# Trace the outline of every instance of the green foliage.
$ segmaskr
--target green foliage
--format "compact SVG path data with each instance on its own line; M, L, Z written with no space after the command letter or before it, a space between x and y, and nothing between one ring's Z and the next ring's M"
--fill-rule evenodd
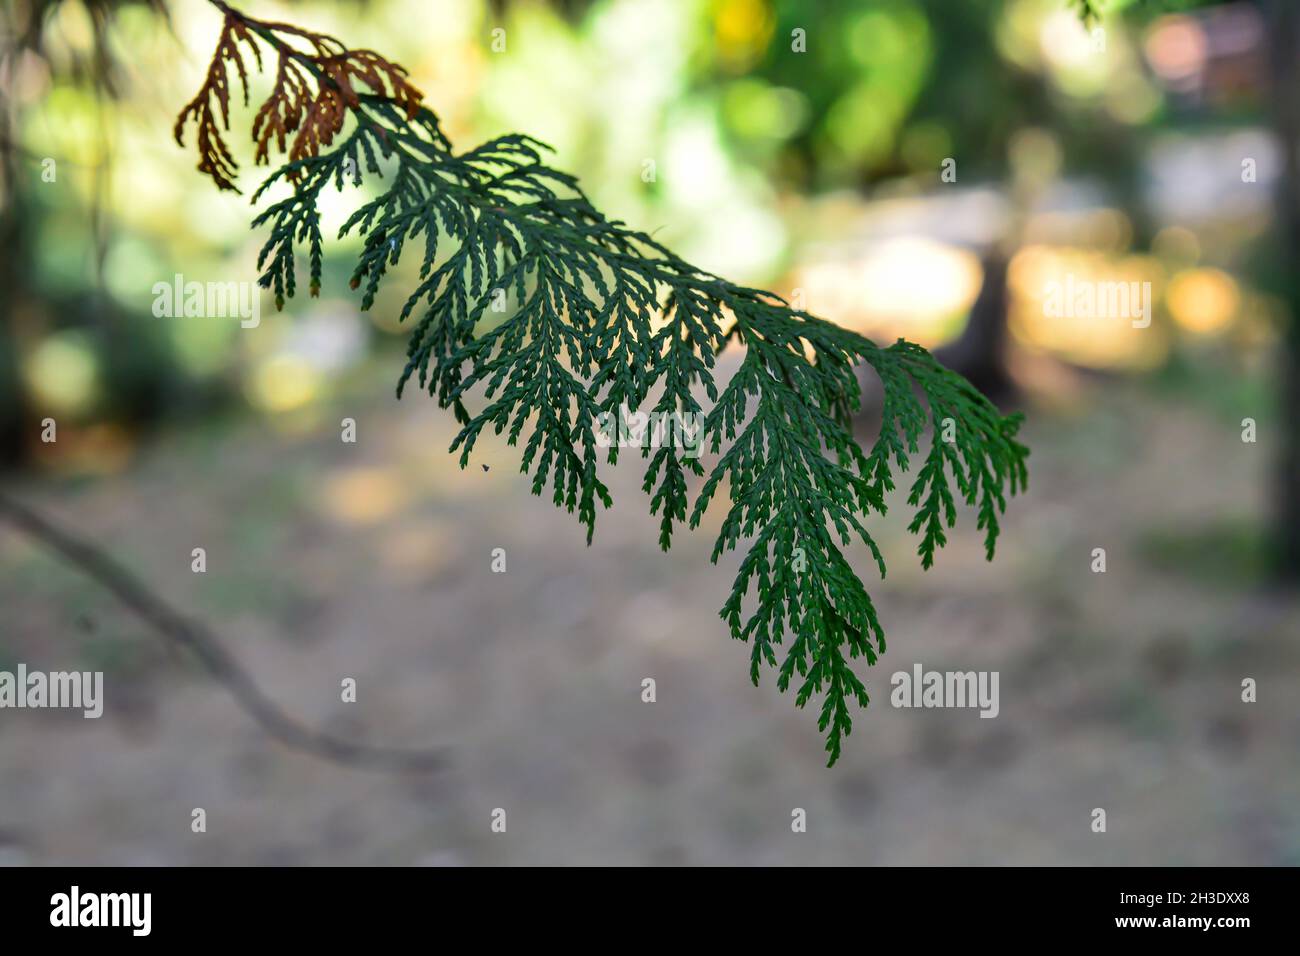
M929 567L955 521L957 498L975 507L991 559L1007 494L1025 487L1027 450L1015 440L1020 416L1004 417L963 378L943 368L921 347L901 341L887 348L792 306L769 292L738 286L684 261L651 238L599 213L571 176L545 165L542 144L524 135L506 135L456 154L428 109L397 103L378 89L356 97L352 127L327 149L287 163L268 178L254 198L285 181L293 190L255 218L271 232L261 255L262 283L281 297L295 295L299 251L305 251L312 292L320 286L322 243L318 205L322 191L382 178L384 191L358 208L340 231L365 238L352 280L368 309L388 271L414 246L420 276L400 315L414 324L397 394L413 381L453 412L462 427L451 447L465 467L484 428L523 444L521 467L539 496L549 483L554 503L576 514L591 541L599 509L612 503L598 468L617 462L619 448L598 445L597 422L622 408L703 414L703 442L716 461L710 470L670 432L659 447L641 449L651 513L660 518L659 544L667 551L678 525L697 527L712 501L727 509L711 558L744 547L745 555L721 613L733 637L751 644L751 677L757 685L764 664L776 668L782 692L794 681L800 708L817 694L831 765L852 725L849 703L868 704L867 690L849 662L859 657L873 664L886 643L873 601L845 554L857 538L885 574L885 561L863 520L886 511L886 496L930 432L930 442L909 494L923 567ZM855 368L869 365L884 383L883 427L869 450L859 446L851 431L861 392ZM714 377L715 357L731 342L745 350L739 369L721 388ZM484 322L485 312L505 295L512 307L497 325ZM243 19L254 34L275 43L269 26ZM955 441L938 438L949 417Z
M1091 25L1101 19L1099 0L1066 0L1069 6L1076 9L1079 16L1085 25Z

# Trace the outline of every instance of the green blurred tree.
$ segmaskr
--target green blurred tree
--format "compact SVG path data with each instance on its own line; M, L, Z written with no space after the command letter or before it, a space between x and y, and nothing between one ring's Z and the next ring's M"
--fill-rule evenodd
M20 0L0 7L0 31L6 39L0 54L0 144L0 290L0 433L0 466L15 466L27 460L35 444L36 422L44 415L23 372L23 359L52 333L65 328L84 329L94 346L104 380L107 407L95 410L105 418L131 422L148 421L176 405L179 394L177 365L161 328L121 307L104 291L103 274L107 243L106 164L91 170L93 201L88 211L90 268L84 284L53 286L42 278L37 253L41 228L58 203L74 202L71 190L54 188L44 180L47 158L33 153L20 141L21 107L9 97L26 56L53 67L51 28L63 6L74 3L82 7L92 27L88 53L60 44L58 61L66 79L109 101L124 94L121 67L112 38L115 22L128 7L144 8L165 21L168 14L161 0ZM70 167L63 161L53 168L56 183L66 183Z
M1287 317L1278 354L1279 396L1277 412L1282 434L1271 495L1273 517L1268 529L1271 564L1278 578L1292 586L1300 584L1300 309L1300 151L1300 13L1300 5L1291 0L1247 0L1258 13L1266 42L1267 76L1264 122L1270 126L1281 155L1275 182L1274 228L1268 245L1262 249L1255 279L1285 302ZM1126 6L1122 13L1143 25L1168 12L1203 11L1232 5L1218 0L1148 0ZM1129 171L1124 180L1131 184L1136 163L1130 152L1123 152L1119 163L1109 152L1106 160L1113 168ZM1098 21L1106 10L1096 1L1081 5L1080 15L1088 22ZM1247 110L1238 120L1255 124L1262 118ZM1132 207L1142 209L1139 200Z

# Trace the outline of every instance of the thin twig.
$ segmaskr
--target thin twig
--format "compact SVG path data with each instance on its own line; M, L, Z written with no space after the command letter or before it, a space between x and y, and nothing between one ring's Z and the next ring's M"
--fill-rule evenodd
M50 549L104 587L162 637L192 652L219 682L229 690L241 708L271 736L289 747L339 764L378 770L424 772L441 769L446 761L442 751L392 749L343 740L315 730L293 719L265 695L255 682L213 632L200 622L188 619L100 549L62 529L19 502L0 493L0 517L8 520L13 526Z

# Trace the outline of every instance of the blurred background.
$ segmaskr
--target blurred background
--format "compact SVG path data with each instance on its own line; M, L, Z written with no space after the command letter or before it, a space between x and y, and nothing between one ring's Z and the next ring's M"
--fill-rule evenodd
M269 695L298 718L351 740L448 750L448 768L434 775L370 772L326 763L275 744L199 665L140 624L94 583L26 537L0 526L0 668L104 670L106 716L24 711L0 714L0 861L8 863L1300 864L1300 409L1297 257L1300 253L1300 13L1291 2L1113 4L1090 26L1066 0L496 0L247 1L245 12L334 34L404 64L459 148L517 129L550 143L600 207L728 278L800 297L808 309L886 343L901 335L935 349L1006 408L1026 410L1031 489L1012 503L993 564L967 512L933 570L921 573L902 496L877 530L891 573L880 583L861 547L853 556L879 605L889 641L838 767L827 771L814 709L799 712L768 674L758 689L718 613L738 560L707 561L721 513L661 555L635 461L608 471L616 506L601 515L592 546L571 516L530 495L513 449L485 437L466 471L446 452L455 424L425 395L392 396L405 353L397 279L366 314L346 286L359 245L350 237L327 245L325 288L246 329L235 320L153 316L154 282L254 280L262 235L250 231L252 110L232 117L244 196L218 192L171 137L174 118L201 83L221 20L203 1L20 0L4 6L0 75L0 458L4 491L95 541L179 607L209 623ZM929 669L999 671L1001 715L892 709L888 676L919 662ZM1153 322L1051 317L1043 297L1067 278L1151 283ZM332 194L326 216L343 222L352 200ZM807 809L808 833L791 833L793 807ZM341 419L357 421L357 443L339 441ZM207 810L208 833L190 832L194 807ZM1090 832L1095 807L1107 809L1108 833ZM508 811L507 834L489 831L496 807ZM641 702L643 678L657 680L657 703ZM492 549L506 550L507 573L491 573ZM356 703L339 699L342 679L357 680ZM189 568L194 547L207 550L206 573ZM1242 702L1243 679L1258 681L1258 702ZM869 402L860 437L875 434Z

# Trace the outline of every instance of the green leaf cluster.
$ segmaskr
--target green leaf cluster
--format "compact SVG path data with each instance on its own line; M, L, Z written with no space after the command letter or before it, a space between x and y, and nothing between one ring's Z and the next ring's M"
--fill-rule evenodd
M921 563L928 569L956 519L958 500L973 507L991 559L1008 495L1025 487L1027 450L1016 439L1020 416L1004 417L963 378L940 366L925 349L901 340L887 347L794 307L773 293L737 285L685 261L644 233L606 217L590 203L574 178L547 165L544 145L525 135L503 135L466 152L455 152L429 109L406 112L381 95L363 95L350 129L327 151L283 165L259 188L255 202L281 181L293 188L259 214L253 225L270 230L260 261L261 283L282 298L295 295L299 255L304 251L313 294L322 276L321 194L326 188L349 189L372 177L380 190L358 206L339 234L363 237L352 281L369 309L386 275L407 254L419 263L418 281L400 313L412 328L397 395L413 382L454 413L461 427L451 446L464 468L485 428L522 447L520 467L539 496L549 487L553 503L577 514L590 542L599 512L612 501L599 472L620 454L598 442L597 422L623 408L701 415L709 467L670 433L658 447L641 447L650 512L659 517L659 544L667 551L679 526L698 527L709 505L726 509L711 558L741 550L740 569L720 612L734 638L750 643L750 676L757 685L765 665L774 668L782 692L793 684L798 707L817 697L831 765L852 727L851 704L868 705L868 694L851 661L875 663L886 639L870 594L848 558L860 543L885 575L885 560L865 521L887 509L887 497L915 457L921 461L908 491ZM861 365L873 369L883 385L882 425L873 442L860 446L853 433ZM716 375L716 357L728 345L744 350L738 369L725 383Z

